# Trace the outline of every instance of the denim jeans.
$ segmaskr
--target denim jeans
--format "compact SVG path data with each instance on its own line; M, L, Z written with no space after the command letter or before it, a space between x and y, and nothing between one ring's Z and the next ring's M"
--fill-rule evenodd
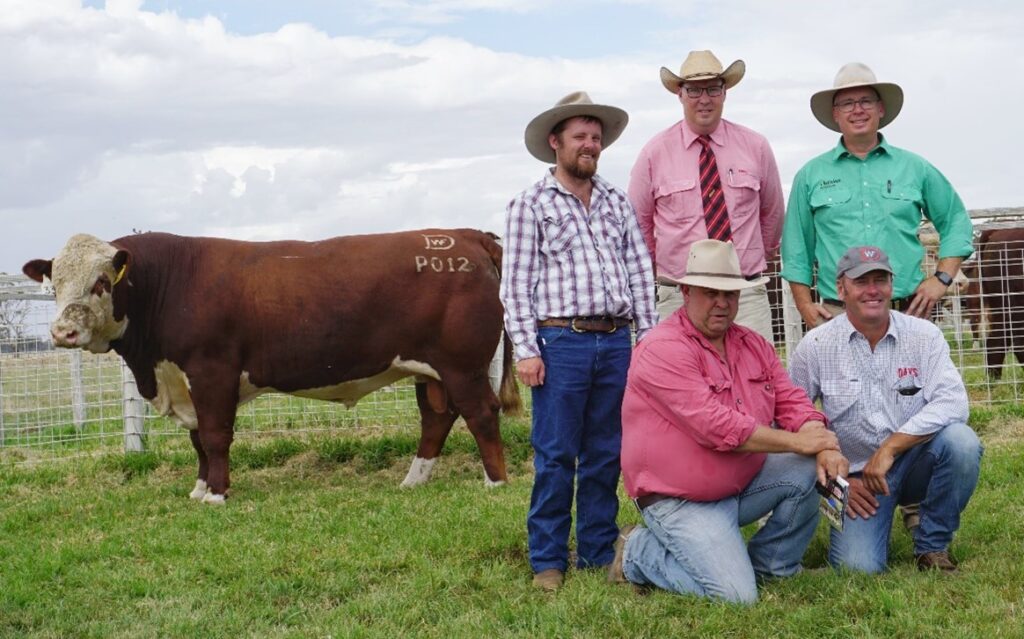
M937 433L935 437L908 450L898 457L886 476L891 495L876 495L879 505L876 514L868 519L846 517L842 533L832 529L828 559L832 566L871 573L885 571L895 505L920 502L920 524L915 531L914 554L947 550L959 526L961 514L976 488L983 448L975 432L964 423L953 423Z
M535 477L527 523L530 563L535 573L552 568L565 571L568 563L568 547L575 480L577 567L600 566L610 563L614 556L613 545L618 533L616 522L618 507L617 489L620 471L619 459L621 446L621 405L631 353L630 329L623 327L612 333L577 333L568 328L539 328L538 339L545 368L545 382L532 390L532 443L534 450Z
M818 495L814 488L816 469L814 458L786 453L767 455L764 466L740 495L712 502L667 499L654 503L641 512L648 527L635 529L628 539L624 550L624 574L634 584L648 584L679 593L689 593L741 603L754 603L757 599L756 578L785 577L799 572L802 556L814 533L818 519ZM758 520L770 512L772 516L745 546L740 527Z

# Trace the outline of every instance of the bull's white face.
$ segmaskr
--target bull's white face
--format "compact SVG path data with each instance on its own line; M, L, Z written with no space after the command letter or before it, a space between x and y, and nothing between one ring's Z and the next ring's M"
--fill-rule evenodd
M50 328L55 346L70 348L79 347L98 354L110 350L110 342L121 337L127 326L127 317L118 322L114 318L112 289L118 275L112 262L118 249L109 243L89 235L80 234L72 237L53 261L51 269L51 280L56 293L57 317Z

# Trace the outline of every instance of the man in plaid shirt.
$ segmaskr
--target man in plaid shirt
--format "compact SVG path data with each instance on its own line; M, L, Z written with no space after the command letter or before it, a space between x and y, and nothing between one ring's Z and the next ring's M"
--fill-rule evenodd
M638 339L657 322L651 261L626 194L596 175L599 153L619 137L629 117L617 107L594 104L586 93L576 91L533 119L525 131L526 147L540 161L555 164L538 182L515 197L507 207L501 290L506 328L513 339L518 378L532 389L535 480L527 522L530 560L535 586L552 592L560 587L569 562L568 541L571 526L574 480L576 488L577 568L608 566L614 557L621 434L621 404L631 352L631 324L635 327Z

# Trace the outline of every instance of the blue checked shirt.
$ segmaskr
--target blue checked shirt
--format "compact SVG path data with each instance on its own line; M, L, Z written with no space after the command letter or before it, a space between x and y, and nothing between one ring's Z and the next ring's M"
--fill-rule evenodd
M590 211L555 179L552 168L542 179L512 199L507 208L500 300L505 308L505 325L514 344L516 361L540 355L536 334L536 322L542 319L605 315L635 320L638 338L657 323L651 260L639 229L633 209L625 193L598 176L594 175Z
M853 327L844 313L807 333L797 346L790 360L790 374L794 382L805 390L812 401L820 399L830 427L838 436L843 454L849 459L851 472L860 472L870 457L889 436L896 432L917 436L930 435L955 422L966 423L969 411L967 393L961 377L950 358L948 345L939 329L930 322L891 310L889 330L872 352L866 338Z

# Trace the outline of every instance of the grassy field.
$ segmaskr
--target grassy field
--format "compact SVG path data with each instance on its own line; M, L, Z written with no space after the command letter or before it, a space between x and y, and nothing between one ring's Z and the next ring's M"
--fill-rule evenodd
M551 596L533 590L526 558L525 519L532 477L527 423L506 418L504 430L511 480L504 488L485 490L474 444L462 426L451 438L432 484L409 491L397 488L415 449L418 431L405 429L327 439L247 438L233 447L233 496L223 508L204 506L186 499L194 477L194 459L184 436L165 440L153 452L30 467L0 467L0 637L940 637L1024 637L1024 488L1024 420L1019 409L994 409L973 416L986 444L981 482L954 547L963 571L953 578L914 571L910 542L902 529L895 532L891 572L877 577L814 572L762 587L760 604L747 608L606 584L603 571L570 572L565 589ZM806 557L808 568L824 565L826 529L822 523ZM639 515L624 501L619 523L638 523Z

